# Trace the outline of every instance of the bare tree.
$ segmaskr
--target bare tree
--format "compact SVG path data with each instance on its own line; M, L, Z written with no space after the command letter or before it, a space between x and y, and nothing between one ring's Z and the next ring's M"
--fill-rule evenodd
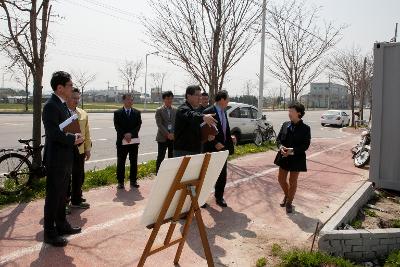
M209 87L210 99L213 99L216 92L222 89L227 74L232 68L249 50L255 43L260 27L259 21L261 13L261 7L253 0L217 0L213 1L195 0L149 0L155 17L142 18L142 22L150 39L149 44L155 48L160 54L174 64L181 67L194 77L204 91Z
M154 87L160 89L162 92L164 81L165 81L166 73L150 73L150 75L153 81Z
M332 23L326 23L322 29L317 25L320 8L308 8L305 1L297 0L287 0L279 4L272 4L268 11L267 26L267 35L272 41L273 54L267 56L271 65L268 69L274 77L290 88L290 95L291 101L296 100L304 88L308 84L321 74L324 68L323 59L326 54L335 46L340 39L340 34L343 27L336 28Z
M254 92L255 92L256 87L253 81L252 80L249 80L245 81L245 82L243 86L243 95L251 96L255 94Z
M359 100L359 105L360 119L364 121L364 105L366 101L365 102L366 98L371 104L372 100L372 93L371 89L372 85L373 65L373 60L371 55L369 55L364 57L363 62L363 66L361 71L360 79L357 86L357 96Z
M143 67L143 61L139 60L135 62L126 60L123 65L118 69L121 75L121 76L126 83L128 88L128 94L131 90L133 93L135 85L138 79L140 78Z
M355 101L357 93L357 88L361 79L362 75L363 65L363 57L361 56L360 49L354 47L353 49L341 52L335 53L333 57L330 61L328 66L331 74L331 77L340 81L344 83L348 88L351 99L352 122L352 126L354 126L355 120L355 113L354 115L355 107Z
M25 88L25 111L27 112L29 108L29 87L32 75L31 70L22 59L21 57L15 55L14 60L11 65L7 67L8 71L11 73L12 77L17 83Z
M78 71L72 71L73 80L75 87L81 91L81 107L83 110L84 106L84 90L87 85L91 82L93 82L96 78L96 74L91 74L86 71L82 71L80 70Z
M48 36L48 31L51 12L50 0L0 0L0 10L2 10L0 25L0 48L7 47L13 48L23 60L32 73L33 79L33 125L32 136L34 140L33 144L34 148L38 148L41 142L41 121L42 99L42 83L43 73L46 51L46 44ZM36 167L41 164L41 154L39 149L36 149L33 158L33 166Z

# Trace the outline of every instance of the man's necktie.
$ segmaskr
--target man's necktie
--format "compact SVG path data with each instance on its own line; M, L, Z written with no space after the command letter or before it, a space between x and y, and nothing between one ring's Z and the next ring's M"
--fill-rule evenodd
M130 115L130 111L132 110L128 109L127 108L126 113L129 118Z
M66 103L65 101L63 104L65 111L67 115L67 117L71 117L72 116Z
M220 118L223 131L224 135L224 140L226 140L226 120L225 115L223 110L221 108L220 113Z

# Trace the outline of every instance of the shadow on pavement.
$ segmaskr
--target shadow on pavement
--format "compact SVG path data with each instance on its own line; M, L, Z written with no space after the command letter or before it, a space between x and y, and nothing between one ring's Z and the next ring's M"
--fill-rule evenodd
M116 197L112 200L115 202L121 202L126 206L133 206L135 203L136 202L144 199L139 190L135 189L131 189L127 191L125 190L117 190L116 195Z
M58 266L65 266L74 267L77 265L73 264L73 258L65 254L65 249L63 248L57 248L53 247L43 244L40 251L38 258L30 264L30 267L38 267L55 266L55 262Z
M219 237L230 240L236 239L235 233L245 238L255 238L257 237L256 233L247 229L248 225L252 221L243 213L236 212L229 207L219 211L210 206L204 211L208 211L215 223L213 227L206 229L208 239L214 260L217 266L229 266L224 264L219 260L226 255L225 249L217 245L216 244L216 238ZM196 220L194 220L187 238L187 244L196 254L205 259L205 256L198 230Z
M14 228L17 221L19 215L24 212L28 204L27 203L23 203L18 205L10 212L7 215L0 217L0 240L12 240L16 239L21 240L26 240L28 241L33 240L32 237L21 237L11 238L13 235Z

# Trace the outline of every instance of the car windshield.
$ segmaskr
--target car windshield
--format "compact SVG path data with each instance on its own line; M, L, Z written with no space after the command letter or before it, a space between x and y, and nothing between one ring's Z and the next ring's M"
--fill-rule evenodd
M340 115L340 111L328 111L324 114L327 115Z

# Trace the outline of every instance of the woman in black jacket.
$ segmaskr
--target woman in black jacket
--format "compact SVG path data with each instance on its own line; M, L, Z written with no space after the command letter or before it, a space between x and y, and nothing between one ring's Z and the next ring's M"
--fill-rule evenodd
M299 103L294 103L289 106L289 115L290 121L283 123L282 127L277 138L277 143L279 147L279 151L274 162L279 167L278 181L285 195L283 201L280 205L286 208L287 213L291 213L293 210L292 204L297 188L297 182L300 172L307 172L306 161L306 152L310 145L311 137L310 127L303 122L302 118L305 113L305 109L303 105ZM289 183L286 181L289 173Z

